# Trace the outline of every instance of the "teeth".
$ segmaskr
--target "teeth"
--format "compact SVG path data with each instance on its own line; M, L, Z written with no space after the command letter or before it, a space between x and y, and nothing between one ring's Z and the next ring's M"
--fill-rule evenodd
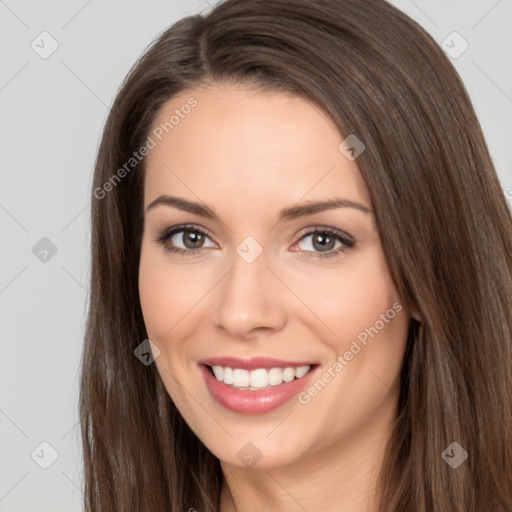
M223 367L219 366L213 366L212 368L215 376L217 379L218 380L222 382L223 381L224 371ZM229 367L228 370L231 370Z
M305 366L301 367L295 368L295 376L296 378L300 378L302 377L308 372L310 367L308 366Z
M281 368L273 368L268 371L268 383L273 386L281 384L283 381L283 373Z
M260 388L267 387L269 382L269 376L267 370L263 369L257 369L250 372L250 387Z
M233 384L233 371L232 369L228 367L224 368L217 366L217 368L220 368L223 373L223 377L222 381L226 384ZM216 379L220 380L218 377Z
M250 379L250 375L249 371L242 369L233 369L233 386L236 387L248 387L249 385Z
M294 368L290 367L283 369L283 379L285 382L289 382L295 379L295 372Z
M307 365L306 366L281 368L272 368L268 370L262 368L249 371L244 369L216 366L211 367L215 376L218 381L236 388L254 390L265 388L282 384L284 382L290 382L296 378L301 378L310 370L311 366Z

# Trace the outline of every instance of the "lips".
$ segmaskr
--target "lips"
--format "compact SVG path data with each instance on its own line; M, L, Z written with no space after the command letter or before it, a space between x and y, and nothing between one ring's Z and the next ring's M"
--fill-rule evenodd
M231 411L244 414L259 414L273 410L287 402L304 388L317 372L319 365L311 361L296 361L262 357L247 358L217 357L198 361L200 370L211 396L222 406ZM274 382L262 379L262 374L273 375ZM246 386L251 383L249 375L256 377L256 381L251 381L258 387ZM222 382L223 375L229 383ZM287 378L280 378L275 376L279 374ZM221 377L219 381L214 374L214 369L216 375Z

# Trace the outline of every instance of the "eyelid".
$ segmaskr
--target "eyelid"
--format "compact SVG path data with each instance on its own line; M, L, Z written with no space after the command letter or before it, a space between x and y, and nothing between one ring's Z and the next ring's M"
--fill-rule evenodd
M324 225L312 225L301 229L294 237L298 241L307 236L313 234L312 232L317 231L327 232L341 236L354 243L355 243L355 239L348 233L340 229L331 227ZM161 230L154 241L158 241L163 237L172 232L174 234L181 231L192 230L196 230L204 234L213 240L215 238L210 233L208 229L196 224L180 224L178 225L166 227Z
M157 235L154 239L155 242L163 243L174 235L183 231L196 231L203 234L209 238L216 243L214 239L207 229L199 225L195 224L180 224L177 225L166 227L159 231Z
M296 239L292 246L297 244L306 237L321 233L331 234L342 243L342 247L336 250L326 251L327 252L305 251L299 250L301 256L308 257L321 257L338 256L346 250L354 247L356 243L354 237L342 230L324 225L314 225L303 228L299 233L294 236ZM172 253L177 253L196 256L201 254L205 249L211 249L211 247L202 247L195 249L183 249L179 247L166 247L167 241L178 233L186 231L195 231L203 234L218 245L210 234L207 229L197 224L182 224L168 227L160 231L154 241L163 245L166 250Z
M340 229L323 225L313 225L302 229L296 236L298 241L305 237L315 233L316 232L324 232L332 234L345 239L351 243L355 244L355 240L353 236L346 232Z

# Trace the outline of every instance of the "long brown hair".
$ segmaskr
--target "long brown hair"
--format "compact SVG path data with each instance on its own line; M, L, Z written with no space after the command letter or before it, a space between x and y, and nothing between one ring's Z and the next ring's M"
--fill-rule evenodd
M330 115L343 137L354 133L367 147L356 162L369 189L388 266L405 305L417 310L422 320L411 324L401 378L399 413L387 450L379 486L382 512L495 512L512 510L512 219L478 121L462 81L438 45L420 26L383 0L225 0L207 14L185 17L161 34L130 71L118 93L107 120L97 158L92 193L92 249L91 292L81 372L80 412L84 462L86 512L218 510L222 476L219 462L187 426L166 391L154 365L143 365L134 355L135 348L147 337L138 296L138 267L143 226L142 210L144 159L133 161L133 153L146 144L151 126L164 103L182 90L204 87L213 81L248 84L262 90L288 91L314 102ZM444 461L441 453L454 441L467 451L468 459L455 469Z

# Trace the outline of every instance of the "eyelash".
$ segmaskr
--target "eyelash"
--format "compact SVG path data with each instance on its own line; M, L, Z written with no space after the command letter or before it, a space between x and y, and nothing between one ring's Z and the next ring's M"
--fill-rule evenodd
M198 257L204 248L204 247L196 249L184 249L177 247L169 246L168 241L176 234L182 232L192 232L199 233L209 238L208 233L198 226L194 225L180 225L164 229L158 236L155 241L163 246L165 250L171 253L186 256ZM339 249L324 253L311 251L307 251L302 256L308 258L317 258L339 257L341 253L355 246L355 242L351 239L347 237L340 231L333 228L323 227L313 227L312 229L301 236L298 242L309 236L317 234L329 234L344 245Z

